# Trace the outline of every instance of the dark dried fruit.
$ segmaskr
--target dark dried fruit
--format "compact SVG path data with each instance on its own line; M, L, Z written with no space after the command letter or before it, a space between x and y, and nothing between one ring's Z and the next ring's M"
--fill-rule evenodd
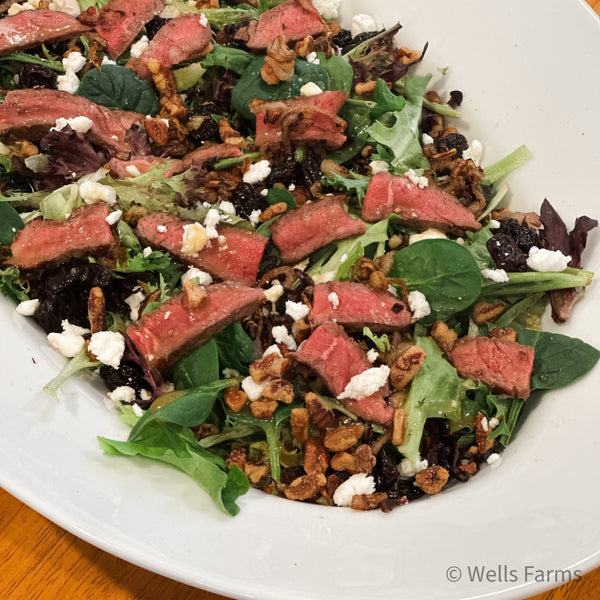
M301 164L292 159L290 159L281 164L277 164L273 166L269 175L265 181L265 185L268 187L272 187L275 183L280 183L287 187L293 184L298 186L302 181L302 173Z
M207 117L197 129L191 130L188 137L194 143L198 145L202 144L205 141L212 141L216 142L220 141L218 124L210 117Z
M352 36L351 31L343 28L340 32L331 38L332 43L336 46L342 49L346 47L352 40Z
M502 233L497 233L485 244L498 269L503 269L508 272L524 272L526 269L526 257L512 237Z
M267 207L267 203L265 198L261 196L259 192L250 184L241 182L237 186L231 194L230 200L236 209L237 214L245 218L249 218L252 212L256 210L264 211Z
M57 74L51 69L43 65L25 63L19 71L19 88L32 88L37 86L44 88L57 89Z
M99 370L100 375L111 391L121 386L130 386L138 392L142 389L147 389L149 386L144 377L144 372L138 364L128 361L122 361L118 369L112 367L107 365L102 365Z
M148 39L152 40L153 38L158 32L169 20L158 16L155 16L152 20L147 23L145 27Z
M343 47L342 54L345 54L357 46L381 33L383 30L378 31L373 31L363 32L352 38L350 42Z
M541 247L542 243L539 236L536 232L525 225L520 225L516 219L504 219L500 221L500 227L496 233L506 234L514 240L523 253L528 254L530 250L533 246Z
M457 149L456 157L462 157L462 153L467 149L469 145L467 139L462 134L456 133L451 133L439 139L436 144L438 151L443 152L453 149Z

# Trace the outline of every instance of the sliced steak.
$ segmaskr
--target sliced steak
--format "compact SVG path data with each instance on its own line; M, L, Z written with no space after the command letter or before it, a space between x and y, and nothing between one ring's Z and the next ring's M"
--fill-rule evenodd
M245 41L248 48L255 50L264 50L274 40L279 36L284 37L287 42L301 40L308 36L315 36L325 32L325 28L320 14L314 7L311 0L287 0L281 4L261 14L258 21L251 21L249 25L240 29L234 38Z
M299 350L289 355L302 363L307 365L317 372L333 395L337 396L342 393L352 378L370 368L371 364L357 343L349 337L341 326L331 321L327 321L315 329L309 338L304 342ZM371 396L358 400L340 400L340 402L361 417L374 422L385 424L390 423L393 417L393 408L386 403L381 392L377 392ZM388 392L385 386L384 393Z
M184 307L183 294L175 297L163 303L156 309L148 313L127 328L127 334L139 352L143 355L150 366L164 372L179 359L233 322L248 316L253 313L264 296L262 290L232 283L219 283L205 287L207 296L197 309L188 310Z
M259 148L282 145L289 145L293 143L317 143L322 144L331 149L339 148L347 139L343 132L346 127L346 122L336 115L348 97L347 92L337 91L328 91L315 95L275 101L265 101L257 99L249 103L249 108L256 116L256 134L255 143Z
M129 46L147 22L160 13L165 8L165 0L110 0L100 10L97 23L93 29L107 41L107 53L113 60L121 55Z
M393 213L398 214L406 225L422 230L433 227L441 230L466 229L475 231L481 229L481 224L477 222L473 214L458 201L454 196L433 186L428 186L421 188L407 176L394 176L387 172L380 172L375 175L369 184L363 203L362 216L365 221L372 222L383 220Z
M94 255L104 253L116 243L110 227L106 220L108 213L108 205L102 201L95 204L83 206L74 211L66 221L36 219L29 222L16 235L11 246L12 257L6 262L19 268L30 269L53 262L60 262L70 257Z
M38 46L44 43L54 43L78 36L91 29L68 14L64 12L47 9L35 9L33 10L25 10L19 13L0 19L0 55L8 54Z
M42 138L56 122L59 117L70 118L85 116L91 119L94 124L86 136L90 141L107 149L114 153L129 155L132 149L127 139L127 131L134 125L142 125L145 119L144 115L129 111L111 110L82 97L74 96L67 92L50 89L25 89L9 91L0 107L0 138L28 139L36 141Z
M193 166L198 167L204 167L211 161L215 161L227 158L241 157L242 153L238 147L231 144L224 143L220 144L205 143L205 144L189 153L181 160L177 161L173 168L173 172L180 173Z
M449 358L461 377L476 379L490 387L493 392L526 399L530 393L530 381L533 368L534 356L534 348L504 338L464 337L457 340L453 348L448 354Z
M324 196L319 200L304 204L299 208L285 213L276 221L271 224L272 238L279 249L284 263L294 263L308 256L317 249L321 248L334 241L340 240L365 233L365 226L362 221L351 218L343 208L342 200L345 196Z
M386 292L377 292L367 284L350 282L331 281L331 282L315 284L314 291L312 313L312 320L317 325L333 320L347 329L362 331L363 327L367 326L373 331L383 331L404 329L412 323L412 315L403 302L390 293Z
M150 81L152 80L151 74L147 67L147 62L151 59L155 59L164 67L168 69L184 61L200 58L208 53L212 48L210 26L203 15L189 13L174 18L162 27L150 42L147 48L138 58L130 59L126 66L134 71L143 78Z
M164 159L150 155L148 156L134 156L126 160L116 158L112 158L105 166L110 170L110 174L113 178L122 179L136 176L147 172L152 168L164 164Z
M183 221L177 217L166 213L156 212L142 217L137 225L136 233L143 243L158 249L167 251L185 264L194 265L221 279L255 285L261 259L268 240L264 236L248 230L221 225L217 229L221 241L213 239L201 250L194 254L186 254L182 252L185 225L192 223L191 221Z

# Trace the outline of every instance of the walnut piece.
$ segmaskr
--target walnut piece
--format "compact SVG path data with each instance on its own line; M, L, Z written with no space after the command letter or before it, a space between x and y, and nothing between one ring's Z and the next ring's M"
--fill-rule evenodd
M207 293L203 287L197 284L192 280L188 280L183 285L183 298L182 303L185 310L190 311L198 309L207 297Z
M415 479L415 483L425 492L431 496L440 492L446 484L449 478L449 472L444 468L437 465L433 465L417 473Z
M327 469L329 465L329 453L325 447L322 438L311 437L306 440L304 451L304 468L307 474L316 473L324 473Z
M105 297L101 287L91 287L88 298L88 316L90 324L90 330L91 334L106 330L105 315Z
M355 510L359 510L364 511L376 509L381 507L388 497L387 493L383 492L378 492L370 494L355 494L352 498L350 507Z
M375 466L376 462L376 458L373 452L371 447L367 444L361 444L356 450L355 456L356 462L356 468L357 472L369 474Z
M394 412L393 424L392 443L395 445L401 445L404 443L406 426L406 413L405 409L401 408L397 408Z
M233 128L225 117L222 117L219 121L218 125L219 129L219 135L222 141L225 143L242 148L246 145L246 141L244 137L240 135L238 131Z
M338 452L331 457L330 464L331 468L335 471L346 471L352 475L358 472L357 470L356 457L348 452Z
M333 425L334 417L333 411L325 407L317 395L312 392L308 392L305 397L305 403L310 420L319 430L324 431Z
M272 353L260 358L250 365L250 375L255 383L260 383L271 377L279 378L283 377L290 365L289 359L283 357L276 353Z
M144 127L147 133L154 143L161 146L165 146L168 142L169 137L168 134L168 127L166 123L160 119L154 118L146 118L144 121Z
M478 324L482 324L486 322L492 322L498 318L504 311L506 307L506 303L500 302L495 304L491 304L487 302L477 302L473 309L473 320Z
M294 408L291 412L291 420L292 434L298 442L303 443L309 438L310 429L310 425L308 411L304 408Z
M257 484L261 479L269 474L269 466L265 462L255 458L248 458L243 468L244 473L248 478L252 484Z
M313 473L299 477L291 482L284 491L285 496L289 499L294 500L308 500L316 497L327 482L325 475L322 473Z
M369 95L375 91L377 81L368 81L366 82L360 82L355 85L355 93L359 96L364 96Z
M248 400L247 394L242 390L237 389L234 385L225 389L224 396L224 400L227 406L232 412L239 413L243 408L246 404Z
M516 330L509 328L503 329L498 327L494 327L489 331L488 337L493 338L501 338L510 341L517 342L517 334Z
M278 402L274 400L258 400L251 403L250 406L251 411L254 417L261 420L267 420L272 416L278 405Z
M408 348L393 364L390 371L390 382L395 389L400 390L406 387L412 380L420 370L426 357L426 352L419 346L415 345Z
M286 212L288 208L287 204L284 202L279 202L272 205L264 211L259 215L259 220L261 223L269 220L274 217L282 214Z
M364 435L364 425L360 424L345 427L339 427L331 431L325 436L324 441L325 447L332 452L341 452L347 450L355 445L359 439Z
M447 353L451 351L458 337L455 331L449 328L446 324L441 321L436 321L431 331L431 335L443 351Z
M226 466L230 469L234 465L238 466L243 471L246 463L247 457L247 451L243 448L233 448L228 454L226 460Z
M292 385L289 381L282 379L276 379L269 382L264 388L262 393L264 397L270 400L274 400L288 404L292 403L294 396L294 390Z

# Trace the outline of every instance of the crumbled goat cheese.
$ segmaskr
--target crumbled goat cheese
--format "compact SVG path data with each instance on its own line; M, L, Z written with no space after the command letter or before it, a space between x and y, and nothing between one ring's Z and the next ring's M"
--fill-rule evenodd
M125 340L123 335L118 332L106 331L102 331L92 334L88 348L90 352L95 355L99 361L116 369L119 367L122 358L125 350Z
M323 91L318 85L313 82L309 82L305 84L300 88L300 94L303 96L310 96L317 95L323 93Z
M137 166L133 165L128 165L125 167L125 171L128 175L132 177L136 177L141 175L141 173Z
M340 303L339 297L336 292L331 292L327 297L328 301L329 301L335 310L338 307Z
M226 379L237 377L241 374L237 370L229 368L226 368L222 370L223 377Z
M372 16L365 14L357 14L352 18L351 25L351 33L353 37L354 37L362 33L369 32L378 31L379 29L377 23Z
M480 272L484 278L500 283L509 281L508 275L504 269L484 269Z
M455 241L456 243L462 246L464 246L464 239L461 237L457 237Z
M324 283L335 280L335 275L336 275L335 271L327 271L327 272L315 274L312 278L314 283Z
M476 166L480 166L481 156L482 158L483 147L480 141L476 140L472 140L470 144L466 150L464 150L462 156L464 160L471 159Z
M325 20L333 20L339 18L339 11L342 0L313 0L313 4Z
M62 64L65 72L77 73L82 69L86 62L86 58L79 51L74 51L69 53L66 57L62 59Z
M78 354L85 346L84 334L89 332L89 330L70 324L67 320L63 320L61 324L63 329L62 333L53 332L48 334L47 338L49 343L61 353L64 357L71 358Z
M83 134L88 132L93 126L93 121L87 117L83 116L80 116L67 119L61 117L56 120L56 125L51 129L61 131L67 126L69 126L75 131Z
M138 417L142 417L144 414L144 412L142 408L136 403L135 402L132 406L133 411L134 415Z
M167 5L159 14L159 17L166 19L172 19L177 17L182 14L180 10L174 6Z
M25 166L31 170L35 173L41 173L45 171L48 167L49 163L49 159L48 155L42 153L26 157L24 160Z
M152 248L148 246L143 249L142 254L145 258L147 258L153 253L153 249Z
M273 327L271 332L275 342L283 344L290 350L297 350L297 345L293 337L289 333L286 327L282 325Z
M191 280L195 280L197 284L202 286L209 285L213 282L212 276L208 273L201 270L196 267L190 266L187 271L183 274L181 279L182 283Z
M158 225L157 228L157 232L163 233L167 232L167 227L163 225Z
M492 430L496 428L500 423L500 420L496 417L494 417L489 420L489 426Z
M149 38L144 34L138 41L132 44L130 48L130 52L131 58L138 58L145 51L148 46L149 42Z
M301 302L286 301L285 306L285 310L286 314L290 316L294 321L298 321L302 319L308 315L310 309L307 305Z
M91 204L98 202L105 202L110 205L116 204L116 191L112 188L110 186L87 180L83 182L79 185L79 193L81 197L86 203Z
M423 133L422 136L422 145L424 146L435 143L434 142L434 138L429 135L430 134Z
M136 397L135 389L130 386L119 386L107 394L107 398L111 401L113 405L119 403L130 404L134 402Z
M409 237L409 245L423 240L436 239L448 239L445 233L441 231L434 228L429 228L421 233L415 234L411 234Z
M366 397L370 396L375 393L387 382L390 372L390 368L385 365L381 365L383 366L370 368L352 377L341 394L336 397L339 399L344 399L346 398L359 400Z
M142 401L147 402L151 400L152 396L152 392L146 389L141 389L139 394Z
M493 469L497 468L500 464L502 460L502 457L497 453L493 453L487 458L487 462L491 467Z
M406 458L401 461L399 466L399 470L400 476L404 478L408 478L413 477L417 473L425 469L429 466L427 460L421 460L420 456L416 458L416 463L413 467L411 460Z
M318 59L317 54L316 52L311 52L307 54L305 58L306 58L307 62L312 63L318 65L320 64L320 60Z
M333 500L336 505L339 506L350 507L353 495L372 494L375 490L375 481L373 477L364 473L358 473L353 475L344 482L338 486L334 493Z
M277 281L275 281L272 286L268 289L264 290L265 297L268 301L273 303L277 301L283 294L284 290L283 286Z
M122 211L120 210L116 210L112 212L105 218L105 220L109 225L113 225L118 222L122 215Z
M204 226L209 239L214 239L219 237L219 235L216 228L220 221L221 217L217 209L211 208L208 212L205 218L204 222Z
M39 299L34 299L30 300L26 300L19 303L16 307L16 312L23 316L33 316L37 310L40 303Z
M260 399L263 391L267 384L269 380L268 379L260 383L256 383L251 376L247 376L241 383L242 390L246 393L250 401L255 401Z
M408 169L404 174L410 181L422 189L428 186L428 181L427 177L421 176L417 176L413 169Z
M281 352L277 344L274 344L270 346L263 352L263 357L268 355L271 354L276 354L280 356L282 356Z
M489 430L489 426L488 422L487 417L483 416L480 422L482 430L487 433Z
M202 12L199 17L199 21L200 25L204 27L208 27L209 23L207 17Z
M415 290L408 294L408 300L411 312L415 318L420 319L430 314L431 310L430 306L425 296L420 292Z
M115 65L117 61L111 60L108 56L104 56L101 62L101 66L108 65Z
M376 175L377 173L384 172L389 172L389 165L386 161L380 160L374 160L369 163L369 167L370 167L372 175Z
M53 0L49 5L49 9L56 11L64 12L75 18L77 18L81 13L81 8L76 0Z
M256 209L250 213L249 218L250 223L255 226L260 222L259 219L260 216L262 211L260 209Z
M571 259L571 256L565 256L561 251L557 250L553 251L546 249L533 246L530 250L527 260L527 266L534 271L545 272L561 272L566 269Z
M293 183L291 183L288 187L288 191L292 192L296 189L296 185Z
M489 225L489 229L498 229L501 227L501 223L497 220L493 219L490 219L488 225Z
M195 254L204 248L209 241L209 236L204 226L197 222L195 223L187 224L183 226L183 234L181 250L182 254Z
M249 168L243 176L243 182L250 184L257 184L265 179L271 172L271 168L268 160L262 160L255 163L251 164Z
M57 76L57 89L61 91L65 91L71 94L75 94L79 86L80 81L75 73L71 71L67 71L62 75Z
M221 201L219 205L219 208L223 211L233 215L236 215L236 209L232 202L226 201Z
M379 354L375 349L371 349L367 352L366 356L368 360L372 363L379 358Z

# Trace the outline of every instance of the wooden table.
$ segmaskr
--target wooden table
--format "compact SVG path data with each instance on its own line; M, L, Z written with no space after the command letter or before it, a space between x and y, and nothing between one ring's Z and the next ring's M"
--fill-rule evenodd
M144 600L229 600L224 597L184 585L147 571L106 553L77 538L38 514L0 488L0 600L9 600ZM536 596L529 600L593 600L600 597L600 568L582 577L581 581L566 584L547 593ZM591 7L600 15L600 0L587 0Z

